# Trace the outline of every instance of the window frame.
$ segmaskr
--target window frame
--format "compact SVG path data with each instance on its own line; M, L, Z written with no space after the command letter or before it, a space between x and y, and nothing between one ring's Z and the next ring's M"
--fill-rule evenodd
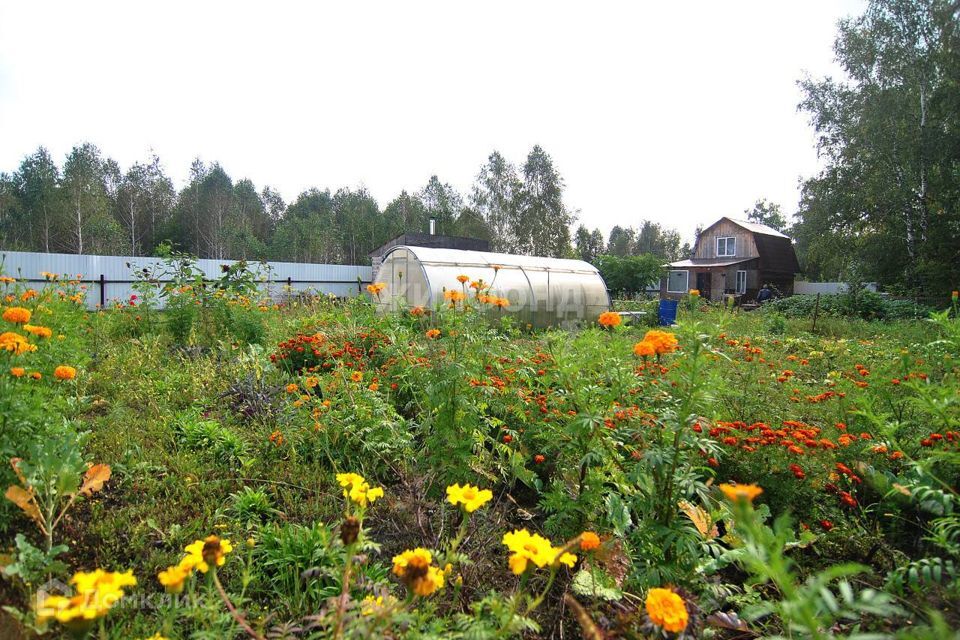
M689 293L689 279L690 274L689 270L672 269L668 271L667 275L667 279L666 286L667 293ZM684 288L681 290L670 290L671 274L674 273L684 273L686 278Z
M715 249L717 257L736 257L737 241L736 236L718 236L715 240ZM724 253L720 253L720 243L722 239L724 242ZM729 254L730 241L733 241L733 252Z
M737 270L735 280L735 293L740 294L745 294L747 290L747 270ZM743 285L741 290L740 284L741 280L741 274L743 274L742 278Z

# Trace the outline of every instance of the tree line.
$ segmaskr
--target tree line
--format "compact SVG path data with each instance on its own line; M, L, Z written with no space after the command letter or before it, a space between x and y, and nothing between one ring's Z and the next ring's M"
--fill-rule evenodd
M417 193L402 192L382 209L365 188L307 189L288 204L273 187L258 188L251 179L233 180L219 163L193 162L186 185L177 190L156 154L124 170L91 142L75 146L60 166L44 147L25 157L16 171L0 174L0 245L9 250L90 254L151 255L164 243L202 258L229 259L268 259L299 262L364 263L368 252L403 232L426 232L429 218L435 218L438 233L489 239L494 250L553 256L572 256L570 225L575 215L564 202L564 182L547 153L538 145L531 150L523 166L517 167L494 151L480 170L471 192L465 196L434 175Z
M791 230L807 278L848 281L877 281L891 291L940 298L960 285L960 4L951 0L871 0L863 14L840 22L834 48L837 60L845 72L845 78L806 78L799 83L804 95L800 108L809 115L824 169L804 182L797 221Z

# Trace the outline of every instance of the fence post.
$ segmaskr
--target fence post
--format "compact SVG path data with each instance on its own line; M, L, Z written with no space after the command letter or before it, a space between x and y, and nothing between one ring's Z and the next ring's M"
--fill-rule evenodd
M814 310L812 327L811 331L813 332L816 330L816 326L819 310L821 293L817 293L815 304L815 308Z
M106 301L105 292L105 275L101 273L99 277L100 295L100 307L101 309L105 308L105 299Z

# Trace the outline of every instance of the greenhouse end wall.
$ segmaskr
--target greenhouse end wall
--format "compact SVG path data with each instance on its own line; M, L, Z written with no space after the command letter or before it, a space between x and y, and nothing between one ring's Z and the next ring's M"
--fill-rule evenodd
M491 316L508 315L519 323L540 327L554 326L571 327L593 322L611 306L605 283L596 268L583 261L473 251L404 246L393 247L385 256L375 279L387 285L379 298L379 307L382 312L396 311L415 306L433 308L444 301L445 290L463 289L472 294L467 284L460 283L456 278L463 274L473 281L481 280L489 286L489 294L509 299L509 307L487 311Z

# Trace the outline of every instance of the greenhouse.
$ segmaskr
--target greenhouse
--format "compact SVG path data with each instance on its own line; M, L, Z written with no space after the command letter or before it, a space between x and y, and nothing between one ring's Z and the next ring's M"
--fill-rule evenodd
M596 268L583 261L464 250L407 246L396 246L384 255L376 280L386 285L379 297L379 307L384 312L419 306L431 308L444 301L444 293L449 290L463 290L472 295L469 283L460 283L457 276L466 275L472 282L481 281L489 295L506 298L510 304L502 308L491 308L489 313L494 316L501 314L512 316L519 323L539 327L558 326L567 328L595 321L599 315L610 308L610 300L605 283Z

